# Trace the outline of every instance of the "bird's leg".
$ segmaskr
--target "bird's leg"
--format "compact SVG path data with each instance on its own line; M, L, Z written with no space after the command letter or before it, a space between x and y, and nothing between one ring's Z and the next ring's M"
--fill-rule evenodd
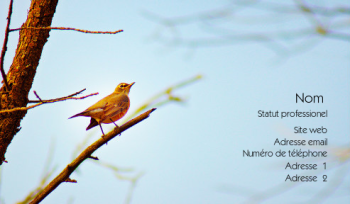
M115 126L119 128L119 127L111 118L110 120Z
M119 126L111 119L110 119L113 124L119 129ZM121 134L122 133L117 134L120 136Z
M99 124L99 125L103 135L102 134L102 139L105 135L104 132L100 123Z

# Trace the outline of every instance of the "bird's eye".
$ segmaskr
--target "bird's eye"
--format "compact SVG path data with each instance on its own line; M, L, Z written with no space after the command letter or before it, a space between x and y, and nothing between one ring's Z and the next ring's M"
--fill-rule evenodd
M121 84L120 87L121 88L125 88L127 86L125 84Z

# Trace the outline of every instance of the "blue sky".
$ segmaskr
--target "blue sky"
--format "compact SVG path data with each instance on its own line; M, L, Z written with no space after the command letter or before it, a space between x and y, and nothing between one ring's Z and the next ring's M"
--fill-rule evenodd
M315 19L307 15L283 12L272 13L263 9L265 4L242 8L225 1L77 1L59 1L52 26L72 27L90 30L125 30L117 35L101 35L85 34L72 31L52 31L44 49L29 98L34 99L33 89L44 99L64 96L86 88L85 94L99 91L99 95L82 100L43 105L29 111L21 123L22 130L15 136L5 156L9 163L2 165L1 192L0 197L4 203L13 203L22 199L38 185L49 150L53 149L51 167L56 167L55 176L71 161L75 148L89 133L93 134L91 142L99 138L100 132L98 128L86 132L87 118L67 119L73 115L82 111L113 91L119 82L136 82L129 95L131 102L130 113L152 96L170 86L199 74L204 77L197 82L175 91L174 95L186 98L186 102L179 104L174 103L161 107L148 118L98 150L95 154L100 160L122 168L133 168L134 172L121 175L131 176L143 173L133 192L131 203L320 203L319 199L337 186L335 192L323 199L323 203L349 203L349 157L338 153L349 149L350 95L349 89L350 63L349 40L330 37L321 37L314 34ZM112 172L91 161L85 161L71 177L78 180L77 184L62 184L41 203L125 203L131 182L117 179ZM290 150L294 147L280 147L272 145L276 139L295 138L301 136L305 139L328 139L330 145L319 148L329 152L329 157L312 159L290 158L247 158L242 156L243 150L265 151ZM329 118L259 118L256 113L260 110L296 111L328 111ZM248 39L232 39L230 33L240 37L250 34L267 34L272 38L280 29L287 33L306 28L306 34L291 40L284 36L269 43ZM344 23L349 17L343 14L330 19L320 15L316 18L335 31L349 35L349 24ZM11 28L18 28L24 22L30 1L14 1ZM284 180L288 174L328 176L329 182L299 183L294 186ZM217 19L196 18L195 13L206 14L214 9L232 8L238 9L233 13ZM307 104L295 103L295 94L324 95L324 104ZM319 163L318 171L285 170L286 162ZM295 125L310 128L327 127L328 134L293 135ZM11 63L18 39L18 33L11 33L5 61L6 72ZM185 23L175 27L176 35L169 29L150 16L173 19L186 19ZM348 1L307 1L322 7L349 6ZM5 29L8 1L1 1L0 27ZM189 48L185 42L211 42L212 38L220 41L209 45L199 43ZM293 48L293 53L287 56L282 48ZM294 1L287 1L282 5L295 5ZM322 169L322 162L327 162L327 171ZM114 125L104 125L105 130L111 129ZM316 150L313 146L304 148ZM281 47L272 49L276 45Z

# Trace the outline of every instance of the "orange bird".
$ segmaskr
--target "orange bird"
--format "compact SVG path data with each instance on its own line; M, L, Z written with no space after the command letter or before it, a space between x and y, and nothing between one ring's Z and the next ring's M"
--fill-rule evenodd
M78 116L91 117L90 123L86 129L86 131L98 125L100 126L103 135L105 135L102 128L101 123L106 123L104 124L113 123L117 127L119 127L115 122L123 117L127 112L130 106L130 101L128 96L131 86L136 82L129 84L125 83L121 83L118 85L113 93L107 96L88 108L84 111L73 116L68 119L70 119Z

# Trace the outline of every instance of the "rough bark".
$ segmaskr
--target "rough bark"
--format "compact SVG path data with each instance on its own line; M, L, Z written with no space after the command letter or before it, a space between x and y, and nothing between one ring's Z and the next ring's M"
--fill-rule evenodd
M39 62L43 48L48 39L50 30L48 29L30 29L30 27L40 28L41 27L49 27L52 21L58 1L59 0L32 0L26 21L22 26L20 32L19 41L17 46L16 53L11 66L7 74L7 79L10 89L7 93L3 93L5 88L3 84L1 88L0 105L1 110L27 106L28 100L28 94L32 86L33 81ZM15 111L17 112L4 113L0 114L0 166L5 160L5 153L14 136L20 129L20 121L25 116L27 111Z

